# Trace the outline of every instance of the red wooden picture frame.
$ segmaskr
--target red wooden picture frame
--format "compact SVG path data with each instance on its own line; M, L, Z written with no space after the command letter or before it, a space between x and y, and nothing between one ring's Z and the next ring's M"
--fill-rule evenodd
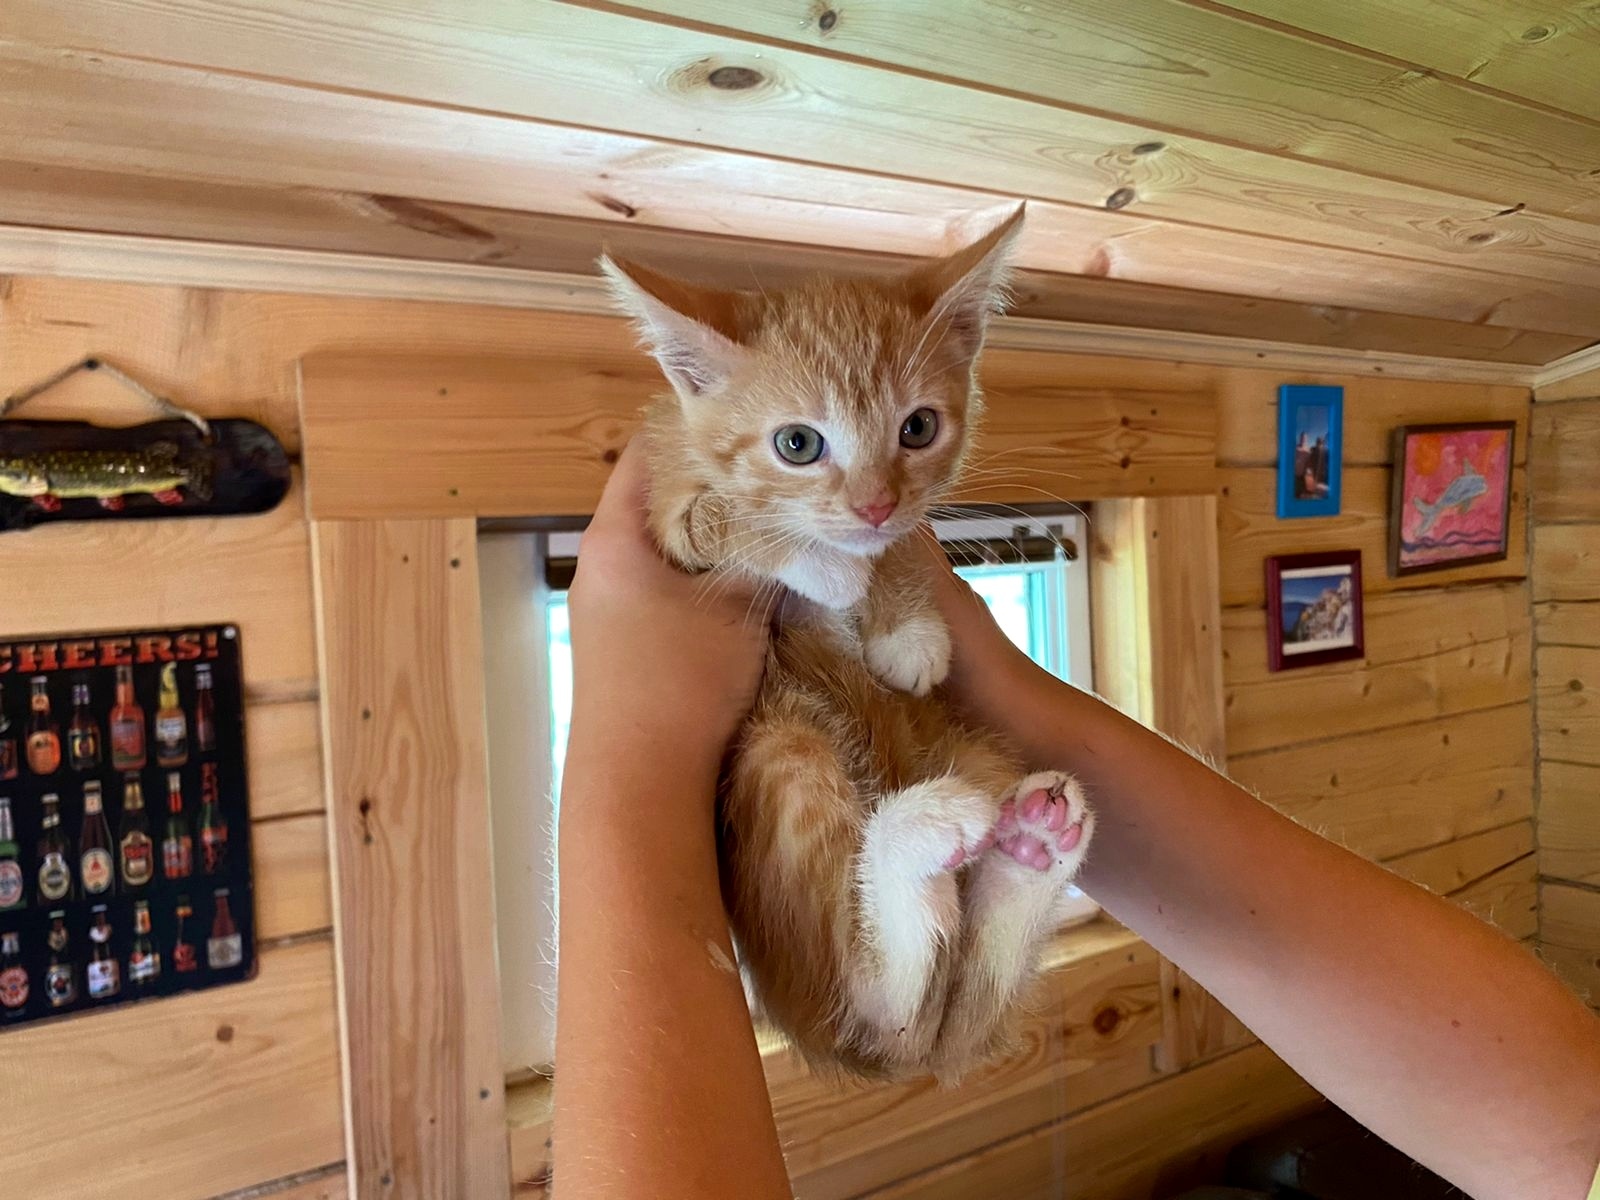
M1364 624L1361 551L1347 550L1271 557L1265 561L1269 668L1275 672L1364 657ZM1285 653L1283 576L1286 571L1298 571L1313 568L1348 568L1350 581L1351 643L1295 653Z

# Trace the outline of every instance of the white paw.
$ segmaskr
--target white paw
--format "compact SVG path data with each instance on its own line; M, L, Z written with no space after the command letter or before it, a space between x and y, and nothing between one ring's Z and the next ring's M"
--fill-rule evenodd
M855 557L830 548L820 547L784 565L775 572L776 578L799 595L831 609L842 610L855 606L864 598L871 580L874 565L871 560Z
M874 676L893 689L919 696L925 695L948 676L951 658L951 643L947 628L935 615L927 614L913 617L887 632L868 637L863 647L866 664Z
M1068 880L1080 869L1093 835L1095 818L1076 779L1061 772L1047 771L1026 776L1010 791L1001 806L996 832L995 854L1005 855L1022 866L1041 872L1052 872Z

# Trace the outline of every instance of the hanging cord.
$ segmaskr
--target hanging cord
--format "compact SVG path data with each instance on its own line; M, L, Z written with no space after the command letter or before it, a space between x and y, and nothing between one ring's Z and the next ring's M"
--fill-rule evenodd
M195 412L183 408L160 396L120 369L100 359L90 357L69 366L33 385L0 400L0 419L4 419L28 401L54 387L79 371L102 371L141 397L166 418L187 420L209 441L213 437L209 422Z

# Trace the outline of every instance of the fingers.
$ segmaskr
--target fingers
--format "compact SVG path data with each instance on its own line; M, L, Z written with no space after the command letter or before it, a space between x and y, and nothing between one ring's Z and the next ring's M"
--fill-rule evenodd
M631 540L649 542L646 531L649 486L648 463L642 437L635 434L623 449L602 492L589 527L596 535L611 538L627 537Z

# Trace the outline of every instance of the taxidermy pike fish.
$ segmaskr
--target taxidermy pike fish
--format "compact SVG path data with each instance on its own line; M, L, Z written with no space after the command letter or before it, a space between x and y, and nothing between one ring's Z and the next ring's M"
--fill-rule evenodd
M52 502L75 498L95 498L108 507L116 507L123 496L146 493L171 504L181 499L176 493L181 487L202 501L211 497L210 464L203 458L185 458L175 443L159 442L137 450L58 450L26 455L0 456L0 493L32 499L48 507Z
M1426 535L1443 511L1455 507L1463 514L1469 510L1474 500L1488 491L1488 486L1482 474L1477 471L1470 462L1466 462L1461 472L1448 486L1442 495L1432 505L1416 497L1413 502L1416 508L1424 517L1417 531L1417 536Z

